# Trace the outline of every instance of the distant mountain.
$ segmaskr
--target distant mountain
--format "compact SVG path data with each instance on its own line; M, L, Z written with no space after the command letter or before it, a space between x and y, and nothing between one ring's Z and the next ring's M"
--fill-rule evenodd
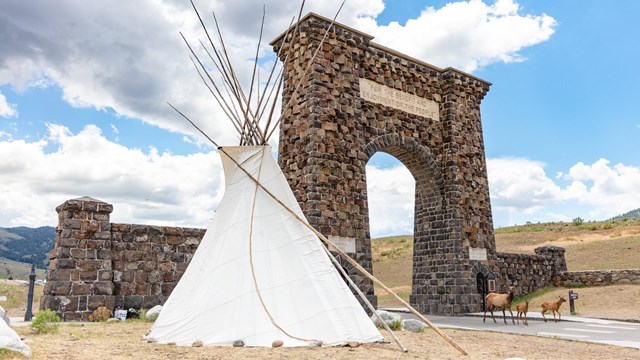
M626 213L619 215L615 217L611 218L611 220L615 220L619 221L625 219L625 218L631 220L640 219L640 208L634 210L632 210Z
M47 226L35 228L24 227L4 228L0 228L0 257L25 263L34 264L39 268L46 268L49 262L48 255L53 246L55 234L55 227Z

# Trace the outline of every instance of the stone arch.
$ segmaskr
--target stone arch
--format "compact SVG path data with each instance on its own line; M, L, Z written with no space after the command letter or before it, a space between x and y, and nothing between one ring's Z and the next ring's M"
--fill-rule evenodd
M441 69L373 43L371 36L340 24L334 24L316 57L313 57L332 21L311 13L297 24L302 40L294 44L291 56L282 55L284 67L283 103L293 104L284 109L280 126L279 163L309 223L342 248L370 272L372 263L365 165L374 152L383 151L396 157L405 164L416 180L412 305L424 313L455 314L480 310L481 298L476 293L472 267L479 261L490 267L495 265L495 247L480 115L480 103L489 88L489 83L452 68ZM375 305L376 301L371 281L347 267L352 278ZM277 52L281 46L284 34L271 43Z

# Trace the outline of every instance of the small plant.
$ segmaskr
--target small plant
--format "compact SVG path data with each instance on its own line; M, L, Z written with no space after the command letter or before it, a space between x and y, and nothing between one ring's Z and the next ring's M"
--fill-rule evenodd
M611 223L606 223L603 225L603 229L611 229L613 228L613 224Z
M38 334L52 333L57 332L60 321L60 319L54 311L48 309L38 312L34 319L31 323L31 328Z
M401 322L400 320L396 320L389 323L387 323L387 325L391 330L396 331L401 329ZM383 324L379 324L378 323L377 328L381 329L385 328Z
M572 221L575 226L578 226L583 224L584 220L580 217L577 217L572 220Z
M399 320L395 321L393 321L389 326L390 329L396 331L400 329L401 329L401 321Z

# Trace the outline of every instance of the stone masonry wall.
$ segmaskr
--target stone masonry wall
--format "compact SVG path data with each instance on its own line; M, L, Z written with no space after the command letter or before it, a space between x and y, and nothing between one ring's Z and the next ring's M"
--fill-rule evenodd
M624 285L631 284L640 285L640 269L616 269L614 270L601 270L583 271L567 272L560 275L558 280L556 283L561 286L582 286L580 285L591 286Z
M40 309L53 309L67 320L86 320L90 313L102 305L112 310L117 306L124 308L147 308L164 303L184 272L205 231L200 229L120 224L113 224L109 221L113 205L87 197L67 201L56 208L59 217L54 246L50 254L50 262L44 294L41 299Z
M495 247L479 104L489 89L489 83L452 68L441 69L373 43L371 36L340 24L335 24L320 47L330 20L311 14L299 21L300 39L284 46L281 37L271 43L284 61L283 104L291 104L284 111L280 130L279 163L308 221L325 235L354 244L352 256L368 271L372 269L365 165L376 152L385 152L397 158L406 166L416 180L414 230L413 283L410 301L418 309L426 313L451 314L480 310L482 301L476 290L473 267L478 260L492 267L495 260ZM367 279L353 275L361 290L375 302L372 283ZM373 98L365 99L361 84L368 84L374 93ZM482 260L470 259L470 248L482 256ZM421 106L431 107L432 111L416 112ZM387 105L372 100L385 97Z
M543 246L535 249L536 255L504 253L497 253L496 261L492 270L496 275L498 288L495 290L505 293L507 286L513 286L515 294L519 295L533 292L548 285L556 283L559 276L567 272L566 262L564 257L565 249L557 246Z

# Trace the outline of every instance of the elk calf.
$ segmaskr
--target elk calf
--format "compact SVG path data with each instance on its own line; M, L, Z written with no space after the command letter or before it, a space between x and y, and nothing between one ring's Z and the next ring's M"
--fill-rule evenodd
M563 296L559 296L557 301L551 302L544 302L541 304L542 308L541 312L545 322L547 322L547 320L545 316L544 317L545 312L546 312L550 310L553 312L554 321L559 323L561 316L559 309L560 305L564 302L566 302L566 301ZM557 321L555 315L557 311L558 315Z
M486 319L486 311L489 310L493 319L494 323L497 323L494 317L493 309L497 308L501 308L503 313L503 319L506 325L507 323L506 319L505 308L509 310L513 324L515 324L511 308L513 299L514 298L513 287L509 286L509 294L505 294L489 293L486 297L486 307L484 312L483 323Z
M517 320L518 325L521 318L524 324L528 326L528 321L527 316L529 301L527 300L526 299L524 304L519 304L516 306L517 314L516 318Z

